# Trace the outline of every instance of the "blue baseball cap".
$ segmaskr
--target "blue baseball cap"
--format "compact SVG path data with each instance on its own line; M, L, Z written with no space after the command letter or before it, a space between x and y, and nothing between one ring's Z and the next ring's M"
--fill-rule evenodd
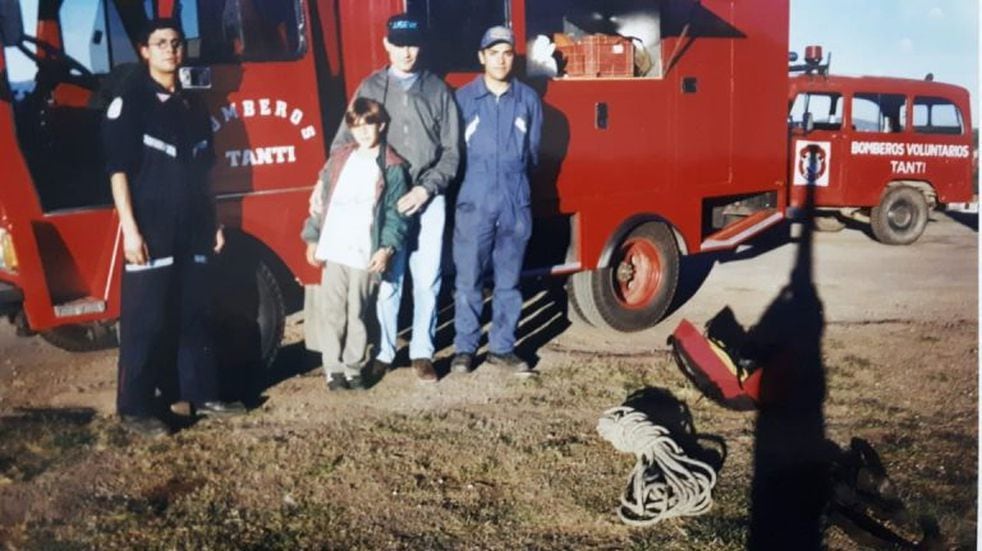
M404 13L390 17L386 24L388 41L395 46L422 46L424 39L424 28L422 23L419 19Z
M505 43L514 46L514 34L512 30L504 26L494 26L486 30L480 42L480 49L483 50L499 43Z

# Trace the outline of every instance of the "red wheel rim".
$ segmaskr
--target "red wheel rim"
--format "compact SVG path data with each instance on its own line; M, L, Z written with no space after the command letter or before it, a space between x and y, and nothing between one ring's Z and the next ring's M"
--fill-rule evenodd
M660 287L662 271L661 257L657 248L648 239L634 238L626 241L621 248L620 262L614 267L612 274L616 298L621 305L629 309L640 309L646 307L654 298Z

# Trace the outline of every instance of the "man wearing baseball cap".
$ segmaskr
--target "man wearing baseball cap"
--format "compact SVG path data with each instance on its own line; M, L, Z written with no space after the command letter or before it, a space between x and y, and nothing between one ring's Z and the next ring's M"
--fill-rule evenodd
M389 57L389 65L371 74L363 80L353 97L365 97L379 102L390 115L387 137L388 143L409 165L412 187L397 203L398 210L405 216L419 215L419 222L409 234L407 247L397 252L379 287L377 310L380 327L380 344L376 356L376 369L388 368L396 354L397 317L401 300L403 277L408 263L413 283L413 324L409 355L418 378L425 382L435 382L437 377L433 361L437 313L436 304L441 284L441 258L446 211L444 195L457 172L460 160L458 111L452 93L440 77L418 66L419 52L424 45L425 34L422 22L406 13L389 18L383 45ZM343 121L332 144L332 151L353 138Z
M485 72L457 91L456 96L462 116L466 146L466 170L456 205L453 252L456 275L455 318L455 355L451 364L452 371L465 373L472 371L481 329L482 285L485 268L490 265L493 270L494 289L492 302L493 316L488 348L488 363L508 368L517 373L529 373L529 365L514 353L515 333L521 312L522 300L518 285L526 246L531 233L529 170L537 164L542 124L542 103L533 89L513 78L514 34L508 27L496 26L487 30L481 40L478 55Z

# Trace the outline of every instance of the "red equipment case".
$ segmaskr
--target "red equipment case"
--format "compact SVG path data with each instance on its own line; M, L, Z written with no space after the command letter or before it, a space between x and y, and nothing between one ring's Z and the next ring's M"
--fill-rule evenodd
M634 77L634 46L630 39L618 36L604 35L597 34L585 37L575 43L567 45L557 44L557 49L561 52L566 63L565 70L565 75L569 77Z

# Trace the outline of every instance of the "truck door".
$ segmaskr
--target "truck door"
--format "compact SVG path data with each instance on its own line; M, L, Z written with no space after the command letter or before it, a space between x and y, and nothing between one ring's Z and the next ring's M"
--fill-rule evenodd
M791 176L791 206L803 207L806 186L813 182L816 188L816 204L826 204L830 201L834 202L841 196L844 163L849 153L846 135L843 130L843 114L845 99L841 93L824 91L816 92L802 91L793 98L789 116L791 139L789 160ZM809 178L809 164L814 158L814 182Z
M103 92L111 68L136 61L137 57L115 4L101 0L74 0L70 2L43 1L36 4L25 2L24 19L26 35L18 50L8 49L8 78L18 145L5 153L24 163L30 175L5 181L5 189L0 198L10 217L18 219L15 238L18 251L22 251L24 308L30 327L37 330L114 316L118 305L110 297L115 289L113 272L117 267L117 224L102 163L99 134Z
M848 143L844 152L849 161L843 165L841 174L842 182L839 194L830 198L839 201L835 206L855 206L870 207L878 204L884 188L893 178L892 160L905 158L906 152L905 143L908 137L905 131L907 103L905 94L882 93L871 87L865 89L857 87L851 94L848 117L849 125L846 132Z

